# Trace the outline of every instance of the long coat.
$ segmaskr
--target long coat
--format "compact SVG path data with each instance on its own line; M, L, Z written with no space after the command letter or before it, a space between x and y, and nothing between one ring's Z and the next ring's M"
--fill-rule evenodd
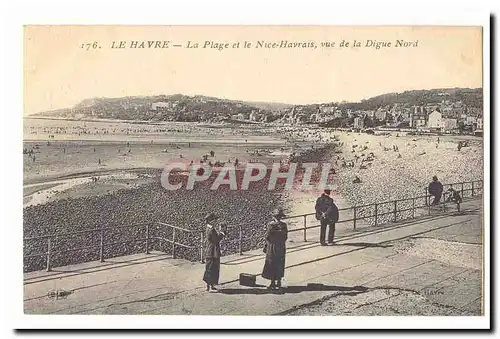
M433 181L429 184L428 189L429 194L433 195L434 196L441 196L443 191L443 185L438 181Z
M214 285L218 284L219 280L220 272L220 259L221 255L220 242L224 236L224 233L217 232L213 226L207 225L206 236L207 243L207 247L205 253L205 258L206 262L204 275L203 279L207 284Z
M286 246L287 235L288 233L287 224L281 221L275 220L268 224L266 232L266 258L263 270L262 277L266 279L273 280L281 279L284 275L285 266Z
M206 246L205 257L208 258L220 258L221 256L220 242L223 238L224 237L224 233L219 233L214 227L209 225L210 226L207 226L206 234L207 248Z
M316 215L316 219L319 220L325 219L329 222L337 222L339 218L339 211L332 198L325 194L322 194L317 200L315 205Z

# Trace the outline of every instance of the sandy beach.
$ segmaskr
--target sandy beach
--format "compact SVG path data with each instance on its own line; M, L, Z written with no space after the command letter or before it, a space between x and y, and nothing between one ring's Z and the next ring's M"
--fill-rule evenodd
M251 249L262 245L261 234L272 210L281 205L289 215L313 213L316 198L322 193L319 189L303 191L297 189L269 191L263 184L248 191L210 190L199 184L194 191L181 190L168 192L160 185L161 170L166 164L174 162L198 163L205 155L210 162L233 163L261 162L267 165L282 161L329 163L334 170L333 181L336 186L333 197L339 208L424 194L423 189L435 174L444 183L482 179L482 140L477 138L442 136L438 142L436 136L372 135L337 131L300 126L267 126L265 130L254 126L243 126L240 131L232 126L176 125L177 132L170 132L168 140L157 132L154 125L127 135L127 126L114 132L78 141L81 136L72 132L62 135L52 134L58 127L48 128L45 140L31 140L25 134L24 148L34 153L24 155L24 233L26 237L96 228L101 226L114 227L163 221L189 228L197 228L203 215L215 210L229 227L233 226L232 237L236 237L237 225L244 224L245 249ZM95 259L95 252L59 258L63 264ZM109 251L110 256L143 251L142 246L125 245ZM25 270L38 269L43 261L25 261ZM235 241L224 244L225 254L238 251ZM25 245L25 252L38 252L43 244ZM469 146L457 151L457 141L467 139ZM118 235L128 238L141 235L143 231ZM196 261L198 253L186 251L185 256ZM299 219L289 222L289 228L301 227ZM300 241L300 231L291 235L291 241ZM211 132L200 141L206 130ZM353 183L357 175L361 182ZM95 241L89 237L89 245ZM165 246L158 243L151 246Z

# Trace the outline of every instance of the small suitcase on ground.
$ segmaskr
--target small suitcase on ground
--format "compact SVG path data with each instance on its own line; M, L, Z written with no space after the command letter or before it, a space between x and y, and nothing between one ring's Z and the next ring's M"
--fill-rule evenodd
M239 284L243 286L247 286L252 287L256 285L256 275L241 273L239 277Z

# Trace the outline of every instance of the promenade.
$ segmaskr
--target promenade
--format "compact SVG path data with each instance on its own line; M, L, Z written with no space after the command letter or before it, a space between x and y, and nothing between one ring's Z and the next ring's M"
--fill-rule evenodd
M319 228L308 231L308 242L300 241L300 237L293 237L288 244L285 275L287 287L280 292L269 291L263 287L269 283L259 276L256 287L245 287L238 284L239 273L260 274L264 263L264 254L261 249L222 258L220 286L218 293L207 293L202 278L205 265L172 258L168 255L158 252L108 259L103 263L95 262L56 268L51 272L42 271L26 273L24 277L24 309L26 314L157 314L180 315L271 315L275 314L312 315L481 315L483 237L481 197L464 202L461 213L451 210L445 213L434 211L432 215L378 227L364 227L356 231L341 231L334 246L322 247L317 242Z

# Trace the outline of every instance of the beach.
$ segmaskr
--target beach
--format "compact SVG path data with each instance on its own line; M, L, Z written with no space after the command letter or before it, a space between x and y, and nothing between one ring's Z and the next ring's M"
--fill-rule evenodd
M264 126L202 125L193 123L153 125L115 122L86 122L84 137L73 121L36 121L37 127L26 126L24 148L34 153L24 155L24 236L29 237L99 228L164 222L186 228L198 230L203 226L202 219L209 212L215 211L232 230L223 247L224 254L234 253L239 250L235 240L242 224L243 248L248 250L262 245L261 235L273 209L279 206L284 207L288 216L314 212L315 199L322 193L316 186L313 190L283 189L268 190L265 182L253 186L247 191L240 190L232 191L223 187L214 191L202 184L197 184L194 190L167 191L160 184L161 173L165 165L173 163L197 164L205 157L209 163L234 164L237 158L241 168L252 162L264 163L268 167L281 161L329 163L334 170L332 196L339 208L384 201L424 194L423 189L435 174L444 183L482 179L482 139L456 136L441 136L438 144L436 136L384 135L373 135L302 126L268 125ZM94 250L54 258L55 264L66 264L98 259ZM113 256L144 251L143 243L109 247L105 255ZM113 235L115 241L145 236L145 228L133 228ZM41 252L46 242L25 243L25 253ZM40 269L45 263L39 259L25 260L25 270ZM189 260L197 260L200 253L190 250L183 250L178 253ZM95 246L97 239L89 234L88 239L79 239L84 245ZM152 248L169 252L165 243L152 241ZM58 239L60 248L71 248L71 242ZM458 140L468 140L468 146L457 151ZM170 232L158 229L157 236L172 237ZM299 227L301 220L289 221L289 228ZM291 235L290 241L300 241L300 231ZM199 242L199 235L194 240L183 234L187 242ZM361 180L357 183L352 183L356 176Z

